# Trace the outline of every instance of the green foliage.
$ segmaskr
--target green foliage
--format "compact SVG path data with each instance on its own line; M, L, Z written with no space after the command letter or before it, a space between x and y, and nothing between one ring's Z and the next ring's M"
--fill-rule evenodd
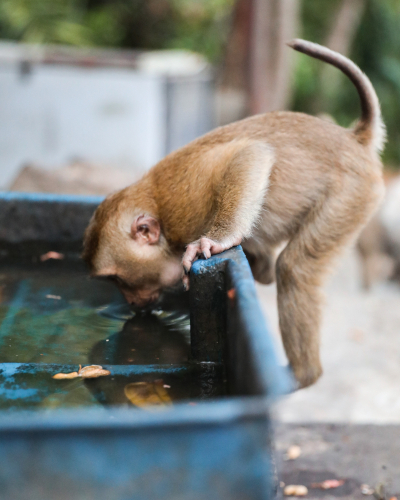
M57 43L80 46L102 46L155 49L166 48L184 48L204 53L212 62L220 57L228 28L228 20L234 0L54 0L0 0L0 37L33 43Z
M0 0L0 38L4 38L38 43L57 43L81 46L102 46L147 49L174 48L184 48L204 53L213 63L220 60L228 33L230 16L235 0ZM391 164L400 164L400 132L398 113L400 97L400 2L396 0L366 0L366 8L349 56L367 73L376 89L382 105L383 116L387 125L389 139L384 159ZM299 55L295 76L293 104L294 109L314 114L329 113L341 124L347 126L359 116L359 100L353 87L347 79L330 73L333 78L323 78L322 63ZM302 38L325 44L341 0L302 0L301 18Z
M385 152L385 159L391 163L400 164L400 132L399 125L400 85L400 8L399 3L392 0L369 0L365 15L354 44L353 57L369 76L376 90L381 103L383 117L388 129L388 141Z
M2 37L35 43L60 43L78 45L90 44L90 32L83 22L83 5L81 1L77 0L0 0L0 32Z
M221 57L223 47L228 31L228 25L227 21L232 8L234 4L234 0L205 0L201 1L191 0L173 0L174 9L178 16L178 21L176 25L176 31L173 37L167 45L171 48L185 48L202 53L210 60L214 61Z
M367 0L364 14L358 29L350 54L351 59L355 61L370 78L381 102L382 112L388 131L388 141L384 155L384 161L394 166L400 164L400 135L399 118L400 92L400 3L396 0ZM330 113L339 124L347 126L359 117L360 112L358 96L352 85L345 77L334 78L334 83L321 80L321 62L299 55L295 78L295 92L293 102L294 109L314 114L323 113ZM340 0L325 3L321 10L321 0L303 0L302 19L302 37L318 43L325 43L337 8Z

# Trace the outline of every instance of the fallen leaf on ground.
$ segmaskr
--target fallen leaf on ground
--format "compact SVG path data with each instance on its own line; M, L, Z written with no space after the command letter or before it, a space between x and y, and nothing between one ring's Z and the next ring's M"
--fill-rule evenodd
M374 495L377 500L387 500L387 497L385 485L383 483L379 482L375 487Z
M64 254L62 254L58 252L52 251L50 251L40 256L40 260L43 262L50 259L60 260L64 259Z
M314 488L320 488L326 490L336 488L341 486L344 484L345 480L329 479L331 480L326 480L320 483L312 483L311 487Z
M362 484L361 487L361 491L363 495L373 495L375 491L373 488L372 488L367 484Z
M153 382L139 382L131 383L125 386L124 391L125 395L129 401L139 408L150 407L161 407L171 405L172 401L167 392L163 386L164 385L162 380L157 380Z
M102 366L98 365L90 365L82 368L80 364L79 372L63 373L57 373L51 378L56 379L71 379L79 377L84 378L96 378L102 376L110 375L112 373L107 370L103 370Z
M308 493L308 489L306 486L302 485L287 485L284 489L284 495L287 496L306 496Z
M300 447L296 445L293 445L289 447L286 454L286 460L294 460L298 458L301 454L301 449Z

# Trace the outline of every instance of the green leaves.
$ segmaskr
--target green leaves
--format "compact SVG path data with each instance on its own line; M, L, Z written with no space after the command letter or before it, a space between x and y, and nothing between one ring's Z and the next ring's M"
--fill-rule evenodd
M384 161L393 165L400 165L400 133L398 125L398 113L400 102L400 3L396 0L366 0L366 7L350 50L349 57L360 66L372 81L381 103L383 117L388 130L388 141L384 154ZM329 75L328 81L324 80L320 62L312 61L308 58L299 56L295 76L293 109L313 114L328 113L341 125L348 126L360 116L359 99L351 84L347 79L336 75L335 71L326 72L325 76ZM298 35L315 42L325 44L337 11L340 5L340 0L325 3L322 9L320 0L303 0L301 19L302 30Z
M74 45L92 45L90 30L83 24L84 13L81 2L74 0L59 0L55 1L49 0L0 0L0 13L3 27L1 34L5 33L7 37L30 43L60 43Z

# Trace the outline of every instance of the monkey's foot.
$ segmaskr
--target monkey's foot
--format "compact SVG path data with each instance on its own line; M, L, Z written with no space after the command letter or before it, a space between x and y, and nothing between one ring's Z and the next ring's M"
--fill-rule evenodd
M322 368L319 361L308 365L301 365L296 368L298 369L292 369L298 384L298 389L305 388L315 383L319 378L322 374Z
M206 237L203 237L198 240L190 243L187 247L183 257L182 262L185 274L182 280L186 290L189 290L189 279L188 275L194 261L198 259L201 255L205 259L209 258L213 255L220 253L228 249L241 243L241 237L236 237L224 242L216 242Z

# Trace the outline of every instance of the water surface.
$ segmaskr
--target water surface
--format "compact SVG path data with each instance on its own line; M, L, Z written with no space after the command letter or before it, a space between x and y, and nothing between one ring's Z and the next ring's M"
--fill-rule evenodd
M168 294L160 305L145 314L134 313L112 283L91 279L80 261L17 262L3 259L0 263L0 409L43 407L48 408L89 405L131 405L124 395L124 385L133 382L151 382L162 379L167 387L173 401L215 397L223 392L221 367L190 364L190 329L187 296L180 294ZM77 379L61 381L52 379L52 374L77 370L80 365L97 364L109 367L113 376L90 380Z

